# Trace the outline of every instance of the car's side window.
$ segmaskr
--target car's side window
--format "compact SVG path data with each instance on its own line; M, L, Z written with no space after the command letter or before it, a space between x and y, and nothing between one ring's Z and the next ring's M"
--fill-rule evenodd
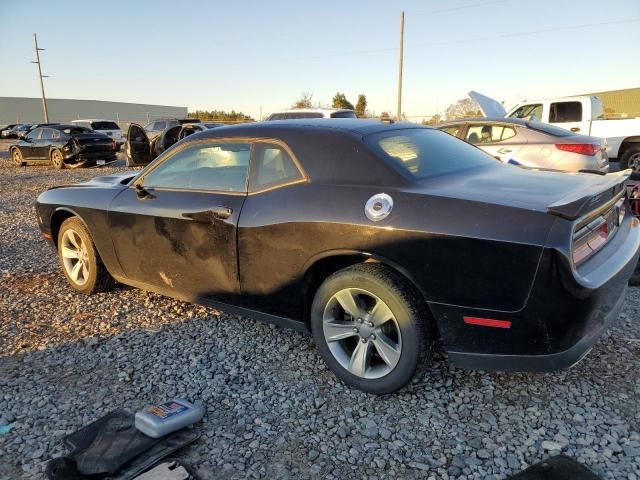
M26 139L30 140L34 140L38 139L42 130L43 129L35 129L26 136Z
M543 108L542 104L528 104L522 106L515 111L509 116L511 117L533 121L541 121Z
M549 123L559 123L578 122L582 121L582 104L578 101L570 101L568 102L557 102L550 105Z
M251 165L250 190L256 191L303 179L303 176L287 151L281 146L275 143L257 142L252 146Z
M147 188L219 191L226 192L247 192L247 178L249 166L250 144L241 142L230 142L204 145L195 145L187 147L178 151L144 176L142 183Z
M42 130L42 135L41 133L40 139L47 140L53 139L54 137L54 130L52 129L47 128Z
M441 128L441 130L455 137L457 137L458 134L460 129L460 125L456 125L454 126L450 126Z
M470 143L474 144L493 143L504 141L515 136L516 132L514 128L502 125L473 125L468 128L465 140Z

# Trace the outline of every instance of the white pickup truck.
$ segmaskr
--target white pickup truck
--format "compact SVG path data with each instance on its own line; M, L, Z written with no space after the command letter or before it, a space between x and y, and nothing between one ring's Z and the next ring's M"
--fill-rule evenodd
M632 168L634 172L634 178L640 176L640 118L610 119L603 119L603 106L601 100L595 96L585 96L567 97L529 101L518 103L508 113L500 102L472 90L468 95L478 103L484 115L488 117L512 117L552 124L580 134L604 138L608 141L607 153L610 159L617 159L620 164L620 169Z

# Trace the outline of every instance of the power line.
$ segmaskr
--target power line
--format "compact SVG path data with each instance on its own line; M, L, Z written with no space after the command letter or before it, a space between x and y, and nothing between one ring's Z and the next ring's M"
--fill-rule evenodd
M500 3L504 3L509 2L514 0L494 0L490 1L481 3L469 4L457 7L450 8L430 11L429 12L413 13L410 15L415 16L419 16L432 15L436 14L449 12L463 10L471 8L486 6Z
M555 32L610 25L636 22L640 21L640 17L631 19L575 25L562 27L558 27L507 34L503 34L491 36L479 37L439 42L435 42L405 46L405 50L410 49L421 48L433 46L441 46L472 42L485 40L502 39L544 33ZM382 49L355 51L307 57L301 57L294 59L285 59L278 61L273 63L280 63L292 61L301 61L341 57L379 53L396 52L397 48L387 48Z

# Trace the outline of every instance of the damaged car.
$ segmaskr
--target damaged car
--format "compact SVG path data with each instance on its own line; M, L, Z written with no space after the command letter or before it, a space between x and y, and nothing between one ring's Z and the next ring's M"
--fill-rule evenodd
M484 152L437 129L410 124L348 119L320 119L247 124L209 130L183 139L141 171L98 177L88 182L50 189L38 196L36 212L42 234L57 253L63 273L72 289L88 295L108 289L116 282L309 332L328 367L348 385L377 394L397 391L424 372L437 345L443 345L450 363L463 367L509 371L546 371L568 367L579 361L618 318L629 279L639 258L640 223L630 212L625 182L630 171L601 175L526 170L500 162Z
M46 162L58 169L83 166L109 162L116 160L116 145L113 139L103 134L84 127L74 125L54 124L50 124L46 126L33 129L22 139L10 147L10 155L15 165L20 166L33 162L41 163Z
M125 144L125 160L127 166L138 166L145 165L182 139L193 134L215 128L224 127L224 123L204 122L199 122L193 123L183 123L170 126L154 136L149 136L146 129L135 123L131 123L129 127Z

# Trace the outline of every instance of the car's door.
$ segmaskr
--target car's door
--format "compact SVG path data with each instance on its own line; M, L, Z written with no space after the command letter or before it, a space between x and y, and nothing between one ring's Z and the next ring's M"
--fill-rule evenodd
M21 143L20 148L22 155L24 159L37 159L37 143L41 133L43 129L38 128L28 133L24 138Z
M131 123L128 129L127 138L125 144L125 148L126 162L128 166L139 165L147 165L151 160L151 152L150 141L144 129L139 125L135 123Z
M512 125L484 123L476 124L470 123L465 133L464 140L479 147L486 152L498 159L506 163L512 160L517 161L517 157L518 153L527 142L523 135L518 135L518 131L516 127Z
M178 292L190 298L209 297L232 302L239 293L239 282L236 235L238 221L247 193L247 180L250 146L249 142L232 140L222 141L209 140L205 142L186 143L154 164L114 199L109 210L109 223L114 247L124 275L133 282Z
M552 102L549 106L549 123L559 127L564 128L573 132L580 133L589 134L589 121L584 119L583 105L581 101L576 100L574 101Z
M35 143L35 150L34 155L39 159L47 159L49 155L49 152L53 144L54 138L56 131L50 128L43 128L41 134L39 138Z

